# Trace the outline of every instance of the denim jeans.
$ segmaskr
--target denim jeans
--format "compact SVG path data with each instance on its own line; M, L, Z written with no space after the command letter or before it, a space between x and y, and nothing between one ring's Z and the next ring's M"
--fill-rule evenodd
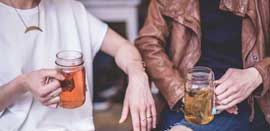
M161 117L161 122L159 127L159 131L166 131L170 129L174 126L177 125L183 125L190 128L194 131L251 131L249 120L249 115L250 113L248 105L245 101L244 103L239 105L239 113L238 115L230 114L225 111L220 114L216 115L213 121L206 125L199 125L188 123L184 118L184 113L180 112L171 111L168 107L162 112Z
M270 131L270 125L268 125L264 117L264 115L260 108L259 107L258 103L255 101L255 116L254 120L250 123L251 129L251 131Z

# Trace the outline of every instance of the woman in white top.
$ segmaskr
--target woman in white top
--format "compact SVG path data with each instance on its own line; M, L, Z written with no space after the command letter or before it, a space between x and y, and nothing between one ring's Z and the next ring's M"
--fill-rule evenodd
M148 79L143 67L141 58L138 52L129 42L125 40L113 31L105 24L89 14L81 3L73 0L0 0L0 17L1 21L0 28L0 58L1 62L0 67L0 131L28 131L41 130L50 131L54 130L59 131L90 131L94 130L92 111L92 64L94 56L100 49L114 57L118 66L129 76L129 85L127 89L122 115L120 123L125 122L130 111L132 117L133 127L135 131L149 131L156 126L156 114L154 102L148 84ZM61 91L59 80L63 80L63 76L54 69L55 65L55 54L62 50L76 50L81 51L84 55L85 64L87 79L86 101L83 106L75 109L65 109L60 107L56 107L59 102L59 94ZM51 77L55 79L45 86L44 81L47 77Z

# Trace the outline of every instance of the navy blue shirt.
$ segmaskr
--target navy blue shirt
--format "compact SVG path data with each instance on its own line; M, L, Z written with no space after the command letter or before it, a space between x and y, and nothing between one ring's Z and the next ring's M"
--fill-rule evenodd
M226 12L219 9L219 4L220 0L204 0L200 2L201 21L202 33L202 54L200 59L197 64L197 66L206 66L212 68L215 74L216 79L218 79L226 72L228 68L243 68L242 61L241 33L242 29L242 18L233 14L230 12Z

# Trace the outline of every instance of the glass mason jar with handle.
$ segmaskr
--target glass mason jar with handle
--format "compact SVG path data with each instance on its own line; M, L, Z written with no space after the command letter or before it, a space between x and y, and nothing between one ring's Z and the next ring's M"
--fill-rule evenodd
M214 107L214 75L213 71L209 68L200 66L193 68L189 70L186 76L185 92L184 99L184 114L186 121L187 121L194 124L198 124L202 125L210 123L214 118L214 116L212 113L212 111Z
M85 93L86 89L85 78L85 70L84 66L83 55L82 53L78 51L68 50L64 50L57 53L55 62L57 66L57 69L64 75L65 79L66 80L60 81L61 85L62 91L60 95L60 106L64 108L75 108L79 107L83 105L85 101Z

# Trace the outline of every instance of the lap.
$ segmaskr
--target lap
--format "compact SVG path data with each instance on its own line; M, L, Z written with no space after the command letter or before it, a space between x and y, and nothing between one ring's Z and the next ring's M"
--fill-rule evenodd
M215 117L213 121L206 125L199 125L188 123L184 118L184 114L181 112L175 112L168 109L165 109L162 115L162 120L160 124L161 125L160 130L162 131L171 129L174 126L178 125L182 125L192 129L192 130L197 131L210 131L208 130L215 131L237 131L239 130L248 131L250 130L248 124L249 126L249 121L248 116L249 118L249 114L247 111L243 111L241 112L237 115L235 115L224 112L218 115L215 115Z

